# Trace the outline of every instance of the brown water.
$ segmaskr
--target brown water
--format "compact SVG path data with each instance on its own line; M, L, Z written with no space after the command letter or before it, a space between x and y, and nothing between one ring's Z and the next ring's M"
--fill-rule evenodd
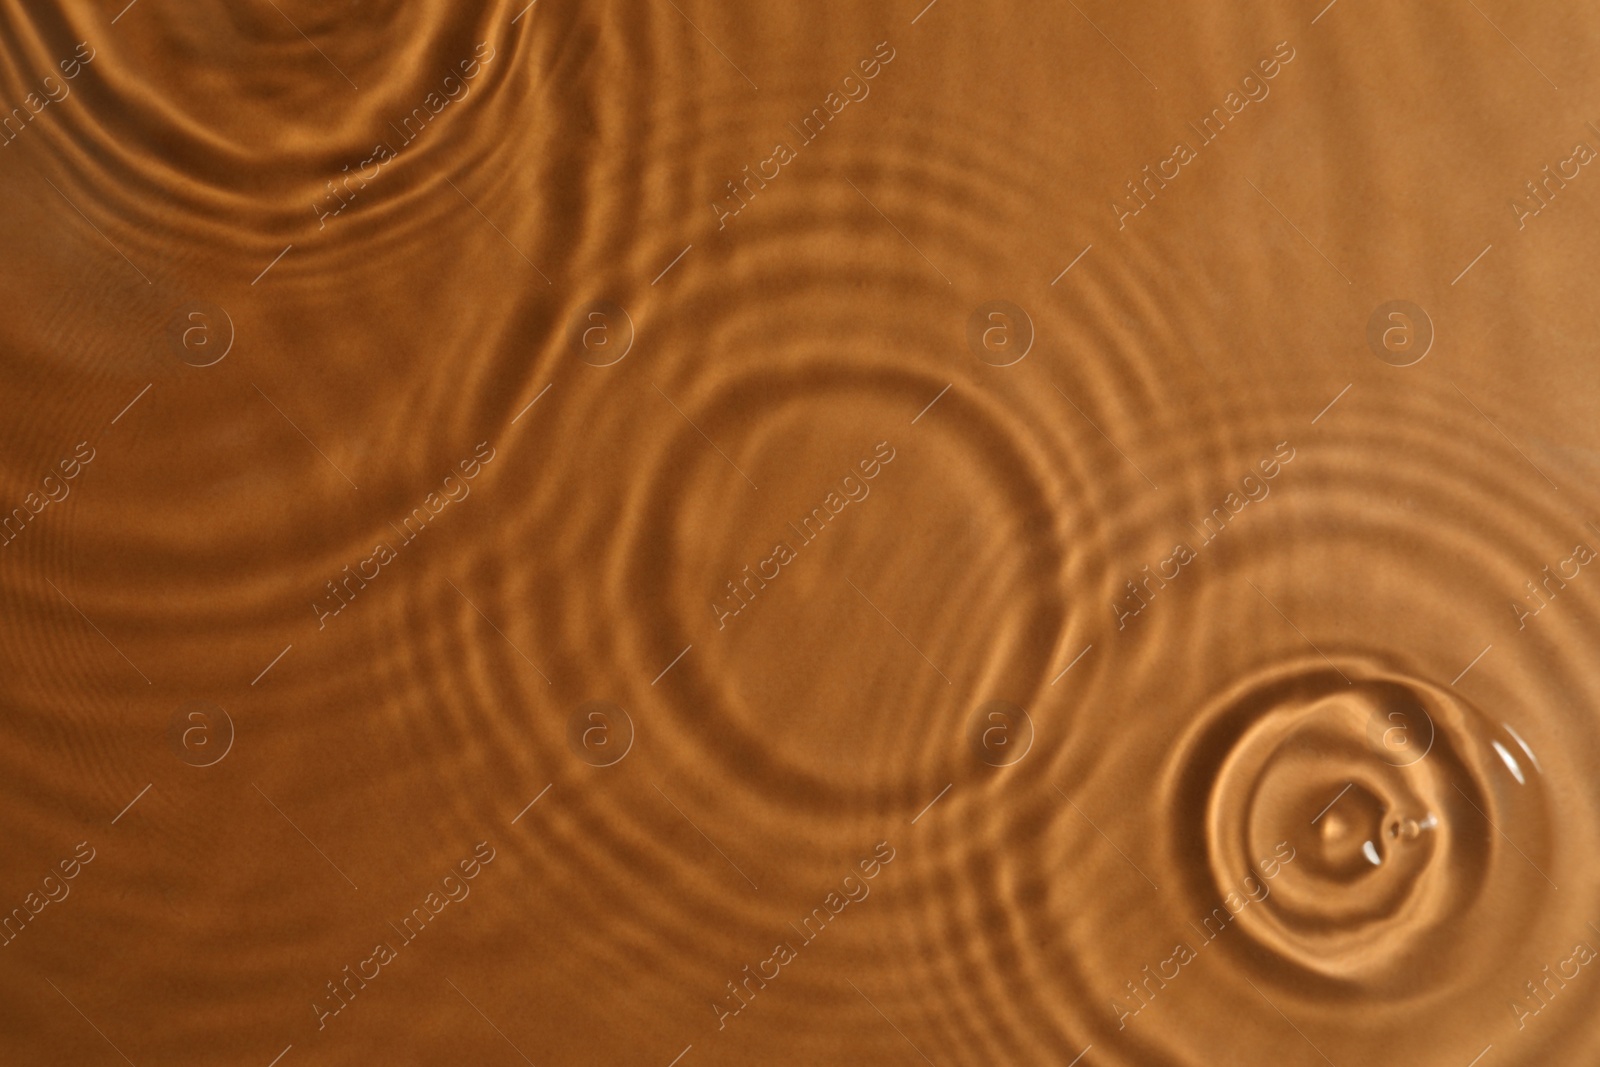
M0 699L0 1064L625 1064L1544 1065L1600 1058L1597 601L1596 302L1600 22L1576 2L971 5L483 4L4 4L0 4L4 271Z

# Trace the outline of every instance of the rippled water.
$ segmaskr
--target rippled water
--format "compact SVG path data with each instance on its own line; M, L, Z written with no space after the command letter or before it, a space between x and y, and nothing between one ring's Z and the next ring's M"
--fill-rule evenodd
M6 1063L1071 1064L1585 1064L1600 1057L1597 875L1597 524L1593 282L1600 24L1577 4L1153 6L912 4L895 8L539 3L46 6L0 2L4 270L0 695L0 1060Z

